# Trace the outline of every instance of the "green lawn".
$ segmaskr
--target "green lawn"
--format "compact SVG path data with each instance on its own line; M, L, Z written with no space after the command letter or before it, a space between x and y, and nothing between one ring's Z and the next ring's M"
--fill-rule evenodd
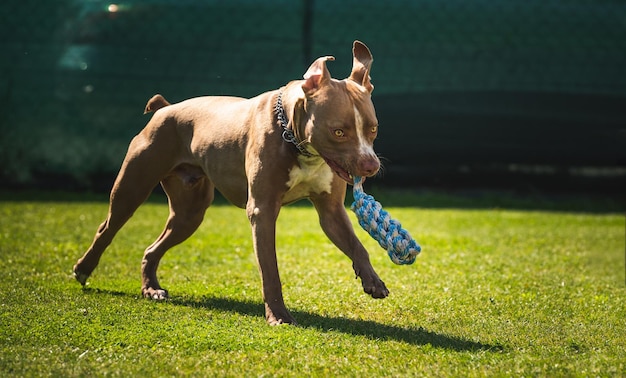
M5 199L0 205L0 376L273 376L485 376L626 376L625 220L623 214L599 212L531 211L482 208L385 207L421 244L423 251L413 266L394 266L380 247L359 228L358 233L371 254L373 264L391 292L389 299L373 300L364 294L348 260L323 236L313 209L307 206L284 207L278 225L278 254L286 302L300 326L269 327L265 323L258 276L245 212L228 205L212 206L200 230L188 241L169 252L161 263L160 278L173 299L160 304L140 297L140 263L143 250L160 232L167 215L167 205L153 202L142 206L114 241L84 290L71 276L71 267L89 244L107 209L107 203L88 201L14 201Z

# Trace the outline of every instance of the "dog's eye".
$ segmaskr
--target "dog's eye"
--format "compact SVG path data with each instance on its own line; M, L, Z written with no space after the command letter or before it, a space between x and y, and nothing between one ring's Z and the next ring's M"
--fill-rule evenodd
M334 135L337 137L343 137L345 136L345 132L341 129L335 129L334 131Z
M371 132L373 133L377 133L378 127L379 126L374 126L371 128Z

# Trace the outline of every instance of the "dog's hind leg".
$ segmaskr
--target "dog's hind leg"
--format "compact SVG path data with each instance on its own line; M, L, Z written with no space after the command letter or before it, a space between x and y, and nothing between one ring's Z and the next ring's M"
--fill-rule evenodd
M160 286L157 277L157 270L160 260L168 249L184 241L195 232L202 222L206 211L212 202L214 195L214 185L199 168L189 165L180 165L160 183L168 196L170 212L164 231L154 243L146 249L142 263L142 294L146 297L154 299L166 299L168 295L167 291Z
M73 269L75 278L84 286L88 278L97 266L104 251L110 244L117 233L132 216L137 208L147 199L160 180L170 168L160 162L158 151L136 147L144 144L142 137L138 136L131 143L129 150L111 191L109 211L106 220L99 226L92 243L83 256L78 260ZM163 166L167 167L165 172L161 172Z

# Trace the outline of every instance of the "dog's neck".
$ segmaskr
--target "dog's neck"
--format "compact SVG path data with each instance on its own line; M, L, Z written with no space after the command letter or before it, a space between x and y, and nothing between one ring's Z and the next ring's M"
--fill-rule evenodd
M300 130L302 126L298 124L297 120L292 119L291 122L287 117L287 111L284 103L283 102L283 96L287 87L279 89L274 110L279 124L283 130L282 135L283 140L294 145L300 154L306 157L310 157L317 156L317 154L310 144L309 138L303 137L304 130ZM292 109L295 105L293 103L291 107ZM293 115L294 111L289 112Z

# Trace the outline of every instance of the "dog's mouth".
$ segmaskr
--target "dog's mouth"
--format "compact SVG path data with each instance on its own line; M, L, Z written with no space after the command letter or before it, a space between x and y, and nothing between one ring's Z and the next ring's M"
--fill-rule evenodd
M322 156L329 167L341 178L349 184L352 185L354 184L354 179L351 173L344 168L338 163L334 161L323 156Z

